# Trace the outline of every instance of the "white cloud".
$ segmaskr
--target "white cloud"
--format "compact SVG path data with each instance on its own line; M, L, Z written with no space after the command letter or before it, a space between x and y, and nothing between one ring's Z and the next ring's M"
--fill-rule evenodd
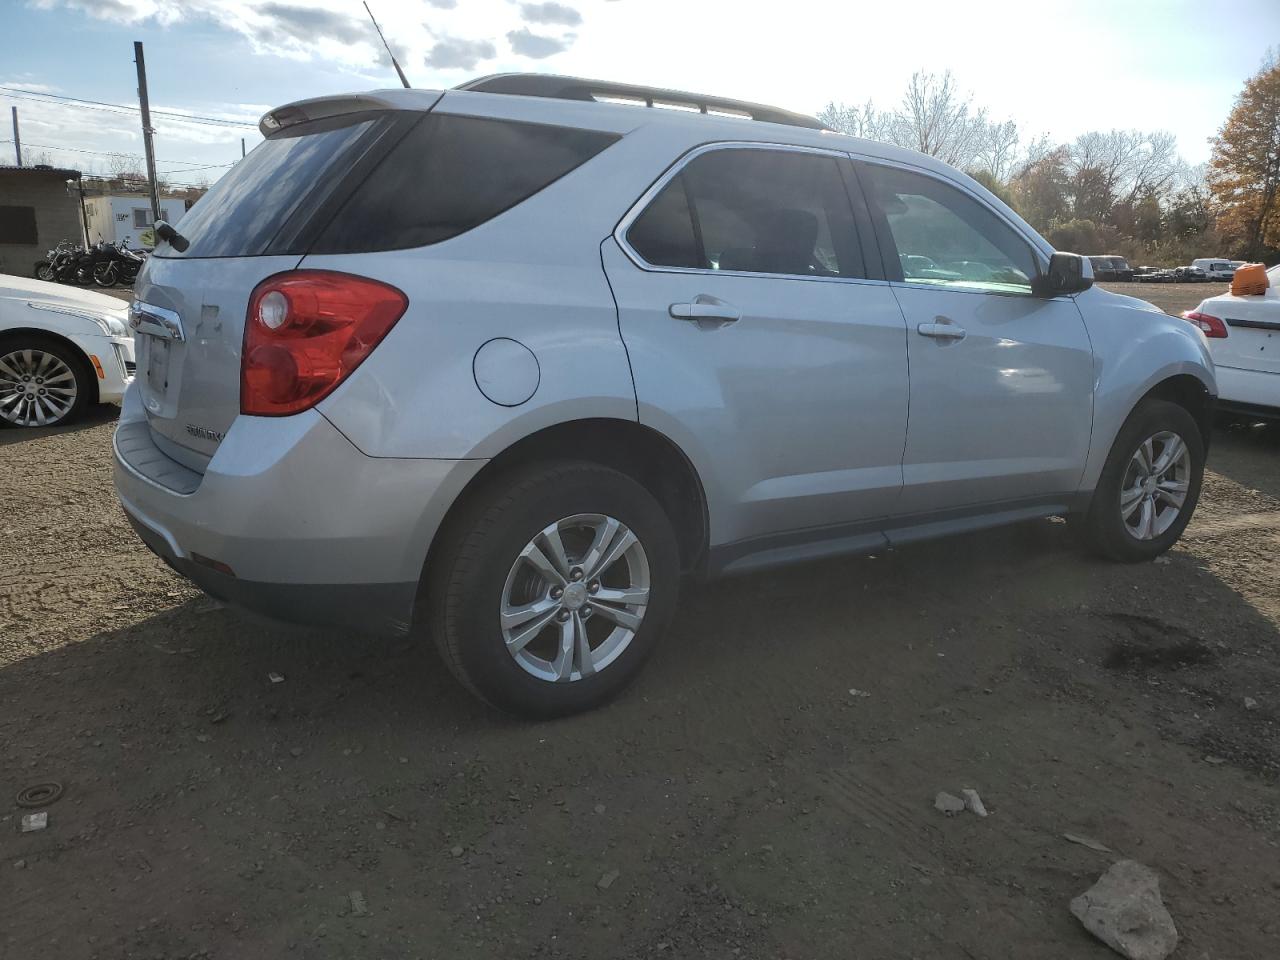
M533 23L568 26L577 26L581 24L583 19L581 13L576 9L561 3L553 2L520 3L521 14L526 21Z
M493 59L497 54L494 44L486 40L472 41L455 38L445 37L435 43L423 60L427 66L443 69L472 69L481 61Z
M535 59L543 59L565 51L572 45L575 35L569 33L563 37L554 37L536 34L525 27L508 33L507 37L513 52L520 56Z

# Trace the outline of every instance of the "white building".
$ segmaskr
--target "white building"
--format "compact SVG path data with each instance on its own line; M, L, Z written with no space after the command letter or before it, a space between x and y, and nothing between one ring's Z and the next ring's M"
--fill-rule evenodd
M117 243L127 240L129 247L136 249L154 247L153 225L149 197L144 194L85 196L85 214L90 244L96 243L100 240ZM160 197L161 219L174 224L185 212L185 200L179 197Z

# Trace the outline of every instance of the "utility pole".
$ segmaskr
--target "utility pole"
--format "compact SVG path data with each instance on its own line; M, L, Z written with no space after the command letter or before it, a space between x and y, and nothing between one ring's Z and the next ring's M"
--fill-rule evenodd
M153 224L160 219L160 214L153 140L153 132L150 119L149 104L144 55L142 42L134 41L134 47L138 84L138 93L140 104L148 181L150 192Z
M16 158L16 166L20 168L23 166L19 131L18 112L18 108L15 106L11 107L12 115L13 138Z

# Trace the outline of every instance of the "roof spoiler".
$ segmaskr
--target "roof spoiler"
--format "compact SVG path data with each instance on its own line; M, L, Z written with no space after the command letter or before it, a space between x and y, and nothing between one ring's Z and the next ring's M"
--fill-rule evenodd
M259 124L260 133L266 137L298 123L347 114L376 110L431 110L443 94L439 91L407 90L388 90L360 94L323 97L297 101L274 109L263 115Z

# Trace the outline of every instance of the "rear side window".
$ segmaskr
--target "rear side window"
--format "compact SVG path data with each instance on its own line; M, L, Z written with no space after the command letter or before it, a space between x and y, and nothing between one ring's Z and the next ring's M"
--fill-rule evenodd
M400 141L364 181L357 186L311 247L311 252L333 254L395 249L429 245L457 236L519 204L591 158L620 138L617 134L549 125L429 113Z
M651 265L795 276L865 277L852 211L837 161L830 156L785 150L726 148L696 156L670 181L630 227L626 237L633 250Z

